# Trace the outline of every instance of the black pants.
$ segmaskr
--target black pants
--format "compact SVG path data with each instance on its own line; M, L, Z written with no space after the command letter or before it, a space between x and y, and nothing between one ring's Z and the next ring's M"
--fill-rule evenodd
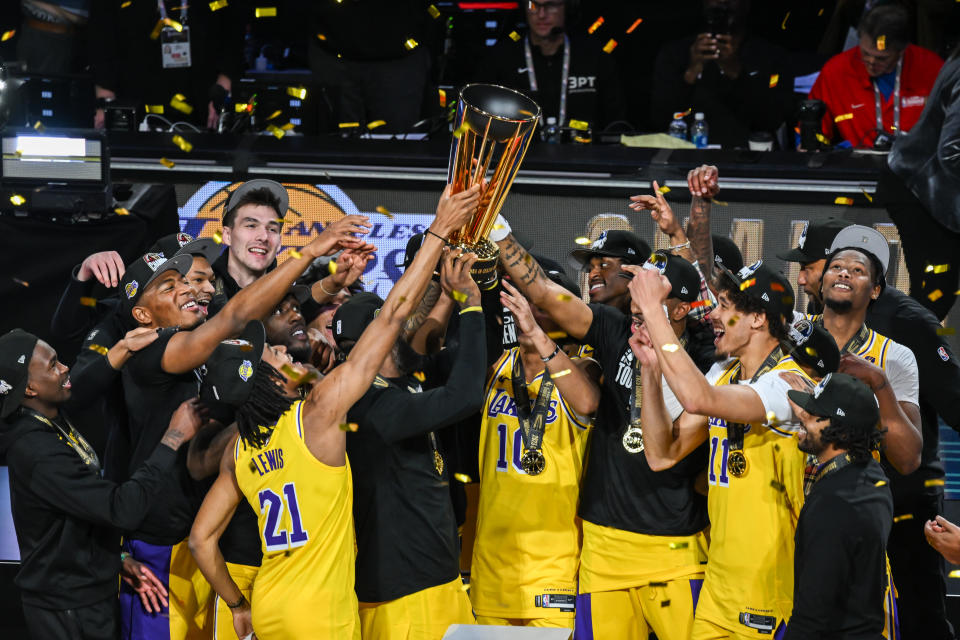
M115 640L118 636L118 600L115 595L103 601L88 606L64 610L52 610L23 604L25 618L30 637L34 640Z
M956 263L960 253L960 233L953 232L935 220L922 204L906 187L899 177L884 167L878 182L877 199L886 208L900 235L906 264L910 279L910 295L934 313L939 320L943 320L954 303L960 279L960 266ZM926 270L928 266L936 267L949 264L949 269L941 273Z
M895 508L895 516L912 514L912 518L902 520L892 525L887 547L893 578L898 594L898 611L902 640L941 640L954 638L953 630L946 617L945 604L946 590L944 558L926 542L923 528L926 521L943 512L943 493L938 491L926 493L915 493L907 499L898 499Z

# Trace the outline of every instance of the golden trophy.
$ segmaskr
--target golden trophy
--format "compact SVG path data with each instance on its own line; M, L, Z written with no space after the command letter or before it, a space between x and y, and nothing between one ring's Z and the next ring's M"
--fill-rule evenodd
M498 85L470 84L461 89L454 124L454 135L451 146L447 181L451 188L451 193L458 193L478 184L483 184L478 208L471 221L447 239L451 244L476 254L478 258L470 274L481 288L491 288L497 281L498 247L488 238L534 134L540 115L540 107L529 98L518 92Z

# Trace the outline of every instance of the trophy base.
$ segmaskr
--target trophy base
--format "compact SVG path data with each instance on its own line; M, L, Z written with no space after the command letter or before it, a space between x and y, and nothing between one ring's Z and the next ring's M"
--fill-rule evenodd
M471 270L471 276L477 284L481 290L489 290L495 287L499 281L497 268L499 257L499 249L496 244L487 239L482 239L476 243L470 244L464 243L456 245L456 247L476 254L478 258Z

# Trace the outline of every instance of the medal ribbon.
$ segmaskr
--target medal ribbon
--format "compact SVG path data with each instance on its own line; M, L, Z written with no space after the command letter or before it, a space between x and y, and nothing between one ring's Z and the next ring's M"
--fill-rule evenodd
M849 454L841 454L836 456L818 469L812 483L814 484L826 476L850 464L853 460Z
M515 353L515 358L511 372L511 381L518 420L524 445L527 451L537 451L541 450L546 423L546 418L549 408L549 401L555 385L550 376L549 370L545 368L542 375L541 384L535 401L531 410L522 360L519 349Z
M98 472L100 471L100 463L94 450L78 431L74 427L67 417L61 412L56 422L52 421L36 411L23 407L21 411L53 429L59 439L76 452L85 464L92 467ZM66 426L60 424L61 418Z
M857 355L870 338L870 329L864 324L840 351L841 354L846 353L850 353ZM814 317L813 321L820 326L825 328L822 315Z
M557 126L561 127L565 125L568 86L569 82L570 56L570 42L568 37L565 33L564 38L564 53L561 80L561 90L558 120ZM537 92L538 88L530 43L528 38L524 38L524 45L528 79L531 91Z
M728 423L728 439L731 451L742 450L743 446L744 437L747 425L742 423L731 423ZM783 357L782 349L778 346L773 349L749 381L754 384L760 376L772 370ZM742 364L738 362L734 371L730 378L731 384L738 384L742 368Z
M627 427L628 431L631 427L636 427L642 431L642 378L639 360L633 354L632 366L634 381L634 391L630 398L629 409L629 421ZM688 332L684 331L679 340L681 347L686 350L688 342Z

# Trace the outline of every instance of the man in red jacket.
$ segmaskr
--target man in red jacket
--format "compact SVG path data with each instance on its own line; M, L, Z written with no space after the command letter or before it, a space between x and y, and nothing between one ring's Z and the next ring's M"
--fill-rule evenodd
M854 147L874 147L878 140L888 149L894 135L910 130L917 121L943 62L935 52L908 43L909 18L906 9L898 5L879 5L863 16L859 28L859 45L835 56L826 63L811 91L809 98L822 100L827 105L822 124L823 133L834 145L846 140Z

